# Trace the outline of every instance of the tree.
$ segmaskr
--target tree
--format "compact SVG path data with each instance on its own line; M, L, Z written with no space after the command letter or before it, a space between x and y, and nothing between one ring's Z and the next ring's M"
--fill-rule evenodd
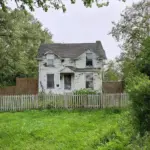
M142 0L141 2L134 4L130 8L126 8L124 14L122 14L122 18L121 19L118 23L114 23L114 26L111 33L115 38L116 40L121 41L123 42L122 49L122 53L119 59L121 62L121 67L124 74L125 81L126 85L126 89L129 95L129 96L131 103L131 112L130 110L132 122L133 127L138 134L139 132L142 137L147 132L149 132L150 134L150 110L150 74L150 21L150 1L148 0Z
M122 73L121 73L119 64L115 61L110 60L105 67L104 74L104 81L117 81L122 80Z
M138 68L140 72L147 75L147 77L148 75L150 80L150 37L149 37L143 41L142 45L141 49L142 47L142 49L137 58L136 59L136 64L137 70Z
M122 71L124 74L124 78L125 78L130 74L135 74L136 71L135 60L139 54L140 53L143 40L147 38L149 36L150 32L150 1L146 0L143 0L139 2L132 5L132 7L127 7L121 15L121 19L117 23L113 22L113 27L111 32L110 33L117 41L122 42L121 49L122 47L122 52L118 60L120 60L122 64Z
M2 35L3 34L7 36L0 36L0 84L1 86L14 84L15 82L16 77L33 77L37 76L37 72L38 68L36 57L37 57L37 52L40 44L43 43L51 43L52 41L52 36L50 32L46 29L42 29L42 24L30 14L22 10L21 11L17 10L11 11L13 10L9 10L9 12L4 12L0 9L0 34Z
M64 5L63 0L12 0L16 3L17 7L24 9L28 8L32 11L36 10L34 9L39 7L43 8L44 11L47 11L49 8L62 9L64 13L66 10L65 3ZM99 3L99 0L82 0L84 5L87 7L91 7L94 2L95 2L98 7L101 7L106 6L110 3L108 2L110 1L106 0L105 1L101 0ZM7 9L7 0L1 0L0 2L0 6L1 6L3 11L6 11ZM75 0L70 0L72 4L73 4L77 1ZM126 0L121 0L124 1Z

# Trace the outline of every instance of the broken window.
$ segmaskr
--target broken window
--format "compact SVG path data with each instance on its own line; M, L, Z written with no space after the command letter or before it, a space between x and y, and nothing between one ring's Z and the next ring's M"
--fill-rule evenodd
M48 66L53 66L54 64L53 63L53 59L48 59Z
M88 73L87 75L86 73L86 88L90 88L93 89L93 74L92 73Z
M93 66L92 53L87 53L86 56L86 66Z
M47 74L47 88L53 89L54 87L54 74Z
M71 75L69 74L65 74L64 77L64 89L71 90Z

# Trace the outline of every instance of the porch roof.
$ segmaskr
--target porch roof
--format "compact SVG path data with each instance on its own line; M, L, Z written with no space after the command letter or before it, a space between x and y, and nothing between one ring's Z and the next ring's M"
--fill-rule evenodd
M67 66L59 72L64 73L68 73L81 72L96 72L100 70L102 68L76 68L72 66Z

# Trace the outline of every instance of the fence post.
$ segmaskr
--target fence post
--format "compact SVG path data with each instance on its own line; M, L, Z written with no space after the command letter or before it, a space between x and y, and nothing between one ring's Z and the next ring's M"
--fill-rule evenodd
M24 109L23 108L23 95L21 95L21 101L20 110Z
M88 95L85 94L83 97L83 107L86 108L87 107Z
M101 93L101 105L100 103L102 109L103 107L104 109L103 102L103 93Z
M38 109L38 105L39 95L37 93L35 96L36 106L37 110Z
M67 94L64 94L64 104L65 108L68 108L68 99Z
M122 97L122 93L120 93L119 106L119 108L121 108L121 104L123 96Z

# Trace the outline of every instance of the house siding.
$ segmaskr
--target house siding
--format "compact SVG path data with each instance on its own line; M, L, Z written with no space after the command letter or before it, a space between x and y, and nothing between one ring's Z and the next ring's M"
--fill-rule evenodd
M93 67L96 68L102 68L102 61L98 60L97 58L98 58L96 54L89 50L87 51L86 52L82 54L78 57L77 58L75 62L75 66L78 68L86 68L86 53L90 53L88 52L92 53L93 61Z
M85 53L81 54L76 60L73 60L69 58L64 58L64 62L61 61L60 58L52 54L47 54L45 58L41 61L39 61L39 92L41 92L43 86L43 91L46 93L52 92L53 93L57 93L70 92L70 90L64 90L64 78L62 75L62 80L60 80L60 71L64 69L65 66L72 66L78 68L86 68L86 51ZM86 82L85 76L87 72L75 72L71 77L72 87L71 91L82 89L86 87L85 81ZM93 73L93 78L94 90L97 90L101 92L102 86L102 82L100 70L98 71L100 72L90 72ZM47 74L54 74L54 89L47 89ZM93 67L98 68L102 68L102 61L98 60L96 54L92 52L93 56ZM43 64L47 62L47 59L53 59L54 57L54 67L47 67ZM57 85L58 83L59 87L57 87ZM88 51L87 52L91 52L89 51Z

